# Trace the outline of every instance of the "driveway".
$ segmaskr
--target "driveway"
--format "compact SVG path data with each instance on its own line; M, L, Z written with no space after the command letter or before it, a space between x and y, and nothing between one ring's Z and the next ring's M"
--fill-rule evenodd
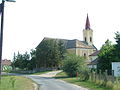
M83 88L79 86L68 83L61 80L55 79L51 77L53 77L58 73L61 71L52 71L54 72L45 73L47 74L37 75L27 75L27 77L32 79L34 81L39 85L39 90L89 90L84 88Z

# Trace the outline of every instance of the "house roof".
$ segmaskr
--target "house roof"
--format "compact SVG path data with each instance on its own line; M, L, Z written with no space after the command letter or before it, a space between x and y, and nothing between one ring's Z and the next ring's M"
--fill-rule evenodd
M66 49L75 48L82 48L89 49L93 49L97 50L97 48L93 45L91 46L86 43L88 42L78 40L76 39L71 40L65 39L51 38L46 37L42 40L52 40L61 41L59 40L63 41L66 48Z
M94 59L96 60L91 61L88 65L97 65L98 63L98 58Z
M88 56L97 56L98 55L100 51L97 51L92 54Z
M2 60L1 64L4 65L11 65L11 60L3 59L5 60Z

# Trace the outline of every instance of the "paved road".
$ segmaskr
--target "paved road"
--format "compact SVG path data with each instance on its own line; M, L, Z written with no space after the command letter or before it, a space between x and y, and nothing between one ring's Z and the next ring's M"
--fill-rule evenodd
M52 78L52 77L58 73L60 71L54 71L56 72L51 72L46 74L38 75L28 75L27 77L31 78L33 80L37 83L39 84L40 88L40 90L89 90L72 84L67 83L63 81Z

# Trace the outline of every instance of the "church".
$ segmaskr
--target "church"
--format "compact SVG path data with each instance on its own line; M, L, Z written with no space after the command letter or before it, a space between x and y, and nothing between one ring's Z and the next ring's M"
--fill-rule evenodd
M93 30L91 29L88 15L87 16L85 25L85 29L83 29L83 41L81 41L77 39L70 40L64 39L50 38L45 37L41 42L44 40L55 40L59 41L60 40L64 42L64 45L68 52L68 53L72 53L77 55L85 57L87 60L87 62L90 62L91 61L89 55L90 55L98 50L97 49L94 45L93 42Z

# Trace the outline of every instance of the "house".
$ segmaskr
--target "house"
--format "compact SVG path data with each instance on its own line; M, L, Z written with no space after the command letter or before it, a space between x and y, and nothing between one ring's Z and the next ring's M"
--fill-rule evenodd
M90 55L88 56L90 56L90 60L93 61L98 58L98 55L100 51L97 51L95 52Z
M11 64L11 60L4 59L4 61L3 59L1 64L4 65L10 66Z
M94 54L89 55L91 61L88 65L89 68L95 68L96 69L97 68L98 60L98 55L100 51L97 51L93 53Z
M2 69L2 71L5 66L10 66L11 64L11 60L4 59L4 61L3 59L1 63Z
M71 40L65 39L50 38L46 38L46 36L40 43L44 41L45 40L54 40L59 41L60 40L64 42L64 45L67 50L69 53L73 53L77 55L86 57L88 63L89 62L91 61L89 55L90 55L95 52L97 51L97 49L93 43L93 30L91 29L88 15L87 15L85 27L85 29L83 29L83 41L76 39Z

